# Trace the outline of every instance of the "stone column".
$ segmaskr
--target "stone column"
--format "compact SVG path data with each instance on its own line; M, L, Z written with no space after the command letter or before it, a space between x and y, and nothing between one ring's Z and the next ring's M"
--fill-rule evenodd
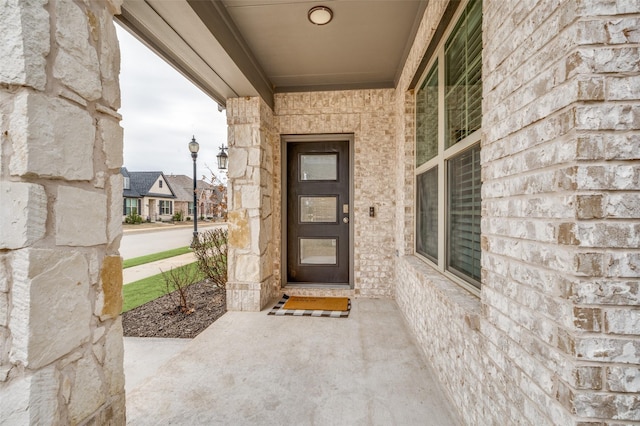
M258 311L277 295L277 276L274 255L279 238L273 235L274 226L272 208L274 189L274 151L278 138L273 125L273 112L259 97L228 99L227 107L229 159L228 174L228 207L229 239L228 262L227 305L228 310Z
M118 251L121 233L121 210L122 182L119 172L122 162L122 130L119 124L119 54L113 19L122 0L79 2L68 0L5 0L0 3L0 218L0 420L9 424L124 424L124 389L121 311L122 263Z

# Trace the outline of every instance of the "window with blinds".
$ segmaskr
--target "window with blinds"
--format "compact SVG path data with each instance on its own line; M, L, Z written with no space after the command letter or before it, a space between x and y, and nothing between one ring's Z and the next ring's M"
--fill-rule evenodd
M416 253L435 265L465 286L468 284L480 288L481 257L480 238L481 198L480 157L480 132L482 116L482 83L481 79L482 57L482 0L470 0L465 4L430 60L431 64L416 93L416 169Z
M472 279L480 283L480 258L481 254L480 243L481 196L480 161L480 147L476 145L472 148L467 150L452 158L448 162L448 185L449 189L448 212L448 231L449 235L448 260L449 269Z
M445 131L445 147L448 148L465 138L480 128L481 124L481 104L482 96L481 73L482 62L481 57L482 46L481 19L481 1L470 1L447 41L445 45L445 67L446 71L445 104L446 116Z

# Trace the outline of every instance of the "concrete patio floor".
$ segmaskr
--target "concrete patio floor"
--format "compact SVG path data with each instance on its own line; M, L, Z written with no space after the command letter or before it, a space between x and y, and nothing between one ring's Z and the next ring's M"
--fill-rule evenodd
M447 425L461 424L430 368L423 360L409 333L394 301L383 299L352 299L352 310L348 319L267 316L267 309L257 313L229 312L185 346L153 375L143 380L132 390L127 392L127 425ZM137 352L153 351L162 341L149 341L146 349L139 345ZM135 354L125 352L125 359Z

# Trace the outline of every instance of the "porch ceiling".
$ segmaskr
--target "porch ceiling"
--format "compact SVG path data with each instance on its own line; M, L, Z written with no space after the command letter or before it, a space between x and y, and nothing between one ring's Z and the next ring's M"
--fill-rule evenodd
M274 93L281 92L395 87L428 0L173 0L124 0L122 15L118 18L127 29L223 106L229 97L260 96L272 106ZM308 9L319 5L331 7L334 19L326 26L312 25L307 18Z

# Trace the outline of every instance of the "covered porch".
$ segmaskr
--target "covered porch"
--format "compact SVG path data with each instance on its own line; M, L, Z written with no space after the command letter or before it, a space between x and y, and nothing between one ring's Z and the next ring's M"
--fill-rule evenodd
M276 317L267 315L267 310L260 312L228 312L200 335L185 345L183 349L127 395L127 423L131 425L184 424L199 425L225 424L230 425L421 425L425 424L446 426L462 424L428 363L424 360L395 303L389 299L370 299L358 298L353 300L349 318ZM125 341L125 376L130 356L152 356L156 342L143 344L130 352Z
M243 416L245 423L264 423L282 416L305 423L313 413L323 423L363 422L423 420L446 405L466 424L628 425L640 422L640 91L640 7L633 1L471 0L288 1L280 0L37 0L7 0L0 7L0 141L0 383L0 421L16 424L124 424L126 405L133 423L164 415L178 400L181 415ZM230 313L198 339L164 373L125 397L123 377L121 221L123 130L120 126L119 54L114 19L121 23L227 110L229 158L229 246L227 298ZM349 296L355 300L353 317L343 322L269 318L262 311L286 290L287 294ZM310 137L346 144L315 164L349 157L338 173L291 173L309 153L288 156L288 145ZM298 195L289 182L338 181L339 175L350 178L336 199L331 192ZM298 280L298 266L314 267L344 266L336 280ZM340 235L294 233L311 221L343 227ZM294 209L315 196L334 209L305 215ZM267 385L284 381L292 393L283 394ZM306 252L310 240L322 240L322 250ZM300 375L313 375L321 391L312 388ZM231 350L211 352L206 345L223 343ZM220 410L190 411L199 402ZM217 394L202 381L210 372ZM434 375L443 390L434 400ZM402 386L415 393L402 402Z

